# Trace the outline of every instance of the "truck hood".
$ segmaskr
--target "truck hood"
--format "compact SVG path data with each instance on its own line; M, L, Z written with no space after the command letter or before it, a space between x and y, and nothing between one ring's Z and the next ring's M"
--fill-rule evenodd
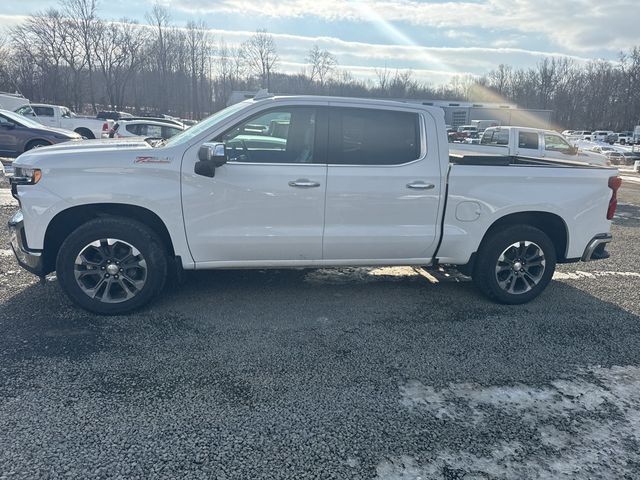
M14 163L17 166L34 166L39 163L46 164L57 159L70 158L81 158L86 160L113 153L117 157L128 156L129 151L134 156L144 154L138 152L146 152L156 150L142 139L134 138L134 139L123 141L109 139L99 140L85 140L71 141L30 150L24 153L17 158Z

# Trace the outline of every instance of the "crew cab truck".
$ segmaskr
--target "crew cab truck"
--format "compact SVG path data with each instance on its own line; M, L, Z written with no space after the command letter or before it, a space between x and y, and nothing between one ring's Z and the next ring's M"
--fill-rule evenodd
M274 97L262 94L251 100L230 106L168 140L93 142L46 147L19 156L11 188L21 207L10 222L12 247L20 264L40 277L56 269L58 282L72 300L85 309L102 314L117 314L141 307L161 291L168 275L181 270L254 268L318 267L452 264L472 277L482 292L499 303L520 304L537 297L550 282L556 263L604 259L620 181L614 169L520 157L450 152L442 110L433 107L390 101L325 97Z
M30 118L44 125L73 131L87 139L99 139L104 137L108 137L113 121L81 116L77 115L64 106L31 103L16 109L16 113Z
M580 162L605 166L610 164L608 160L604 155L582 150L572 145L560 134L554 131L541 129L513 126L505 126L501 127L492 127L485 130L478 145L456 145L456 148L462 150L503 155L534 157L545 158L570 162Z

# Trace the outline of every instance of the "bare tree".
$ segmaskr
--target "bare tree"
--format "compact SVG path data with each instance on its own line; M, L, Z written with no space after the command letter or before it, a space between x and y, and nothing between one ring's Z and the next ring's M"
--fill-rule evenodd
M102 76L108 104L114 108L122 108L125 103L125 94L127 86L142 63L143 59L142 51L146 43L147 32L134 22L124 19L119 22L101 23L96 24L97 29L93 52L96 64Z
M168 100L166 95L168 76L168 54L167 33L169 29L169 22L170 18L168 10L158 3L155 3L150 11L146 16L148 22L153 28L154 34L152 38L152 44L149 54L153 59L158 72L160 81L157 96L160 109L165 113L168 108Z
M312 82L317 81L321 87L324 86L326 81L334 71L338 63L336 57L327 50L322 50L316 44L309 52L306 61L310 66L310 78Z
M266 30L262 29L257 31L250 39L243 43L241 47L246 59L250 72L260 78L262 87L270 91L271 85L271 76L279 60L275 42L272 35L268 34Z
M189 22L187 25L187 32L186 37L189 59L189 66L191 81L191 109L192 115L196 118L200 118L201 114L201 104L198 98L199 89L198 85L207 74L206 70L209 63L209 59L211 51L211 42L204 22Z
M94 68L92 54L95 41L96 25L98 21L97 14L97 0L62 0L63 10L64 15L72 25L70 32L77 37L75 41L81 45L83 50L84 56L88 69L88 88L92 106L94 113L97 112L95 97L95 91L93 77Z
M382 92L387 92L391 78L391 73L385 64L384 68L378 69L380 68L375 68L375 73L377 80L377 85L378 89Z

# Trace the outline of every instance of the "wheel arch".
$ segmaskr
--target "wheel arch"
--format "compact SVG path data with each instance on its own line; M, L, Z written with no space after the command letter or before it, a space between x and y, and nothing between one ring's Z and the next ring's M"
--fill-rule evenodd
M30 138L24 142L24 150L25 152L30 149L28 147L32 144L36 142L43 142L47 144L48 145L53 145L53 143L45 138L39 137L33 137L35 138Z
M568 228L564 220L558 215L550 212L540 211L526 211L511 213L503 216L495 220L486 231L476 251L471 256L469 261L466 265L458 267L460 271L465 274L470 274L473 270L478 251L480 251L485 241L497 230L503 229L515 225L527 225L537 228L545 233L550 238L555 249L558 263L562 263L572 261L566 256L569 239L569 233Z
M528 211L526 212L519 212L506 215L494 221L485 234L482 241L484 241L493 231L515 225L523 224L537 228L544 232L551 240L555 248L558 261L566 260L566 255L569 237L568 228L564 220L558 215L553 213L542 211Z
M138 221L150 228L158 235L170 258L175 258L174 246L168 229L163 221L157 214L146 208L134 205L111 203L97 203L71 207L60 212L49 222L45 233L43 254L46 271L50 272L55 270L56 258L61 245L70 233L85 223L96 218L105 217L122 217Z

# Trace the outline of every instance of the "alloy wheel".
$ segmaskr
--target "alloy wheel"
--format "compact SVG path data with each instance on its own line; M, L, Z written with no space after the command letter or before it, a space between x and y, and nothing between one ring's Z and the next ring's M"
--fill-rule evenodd
M497 282L501 289L511 294L522 294L528 292L540 282L543 276L545 269L545 256L540 246L533 242L529 241L521 241L509 245L502 253L499 257L496 265L495 274Z
M79 287L87 296L105 303L118 303L126 301L137 295L145 285L147 277L147 263L141 252L128 242L119 239L105 238L90 243L81 250L74 263L74 276Z

